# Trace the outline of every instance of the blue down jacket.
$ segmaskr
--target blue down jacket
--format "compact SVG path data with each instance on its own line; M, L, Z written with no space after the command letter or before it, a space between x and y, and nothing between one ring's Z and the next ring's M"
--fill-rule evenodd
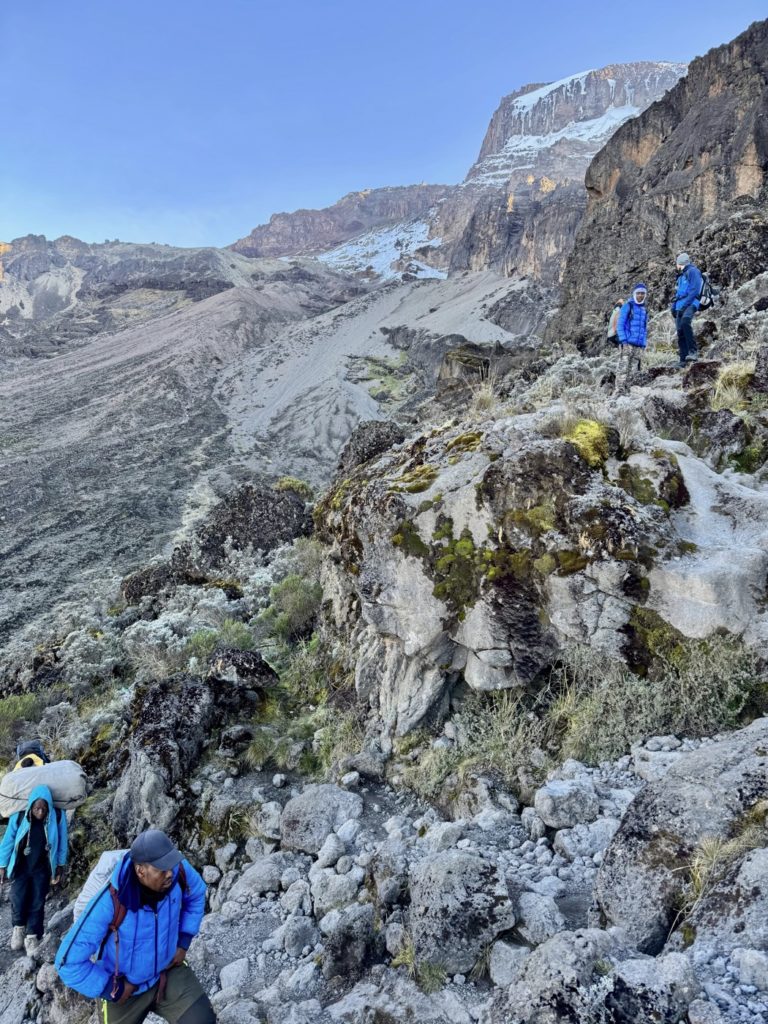
M47 786L38 786L33 789L29 797L26 812L19 812L12 815L8 823L0 848L0 867L5 867L8 879L12 879L18 857L23 856L24 842L29 832L31 807L36 800L43 799L48 803L48 815L46 825L46 835L52 876L56 874L56 869L67 864L68 838L66 814L62 811L57 812L53 805L52 794Z
M204 914L206 886L198 872L184 859L187 888L183 893L178 878L178 866L174 871L174 885L154 909L142 904L141 891L130 854L126 854L113 871L111 883L117 891L119 900L128 910L118 930L120 940L117 973L137 986L136 995L154 985L173 958L178 947L187 948L198 931ZM64 984L89 997L109 998L116 966L115 936L108 931L114 916L114 907L109 888L105 887L91 901L63 938L54 963ZM92 962L91 957L98 956L102 943L108 934L102 957Z
M703 278L699 269L692 264L688 264L678 277L676 294L673 306L674 312L680 312L691 307L696 311L699 307L699 298L703 283Z
M628 344L642 348L646 348L647 326L647 310L645 304L638 304L632 298L623 305L619 315L617 326L617 332L620 344Z

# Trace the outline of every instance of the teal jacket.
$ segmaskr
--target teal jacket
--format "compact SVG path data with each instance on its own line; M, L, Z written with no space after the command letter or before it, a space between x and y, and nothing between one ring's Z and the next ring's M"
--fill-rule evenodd
M48 815L46 823L46 831L48 851L52 875L67 863L68 843L67 822L65 813L54 808L51 792L47 786L37 786L30 795L26 812L17 812L11 816L0 846L0 868L6 868L7 877L11 880L19 856L23 856L24 841L30 830L30 821L31 807L36 800L43 799L48 803Z

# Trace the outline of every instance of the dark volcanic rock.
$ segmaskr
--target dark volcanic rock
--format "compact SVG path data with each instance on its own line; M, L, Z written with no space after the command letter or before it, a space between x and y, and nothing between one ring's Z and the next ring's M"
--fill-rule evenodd
M122 841L129 841L145 828L170 829L182 807L183 795L179 785L194 766L214 724L216 713L212 690L207 684L185 677L177 677L137 687L131 705L131 714L134 725L128 748L128 764L122 775L113 803L113 827L115 835Z
M394 445L404 442L405 435L401 427L392 421L371 420L362 422L356 427L342 451L337 469L337 475L347 476L352 470L386 451Z
M312 521L303 501L295 492L288 490L283 491L246 485L230 494L213 509L202 526L196 530L192 541L185 542L175 549L171 561L173 572L180 577L195 578L215 570L225 559L225 545L229 542L235 550L270 551L279 545L310 534L312 529Z

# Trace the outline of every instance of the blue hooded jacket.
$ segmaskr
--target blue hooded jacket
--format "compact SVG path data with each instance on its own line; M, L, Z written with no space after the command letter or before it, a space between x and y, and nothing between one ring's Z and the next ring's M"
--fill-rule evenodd
M184 892L178 882L179 867L174 868L174 884L154 909L142 902L141 890L130 855L126 854L114 869L111 879L120 903L126 907L126 915L118 930L119 938L117 973L136 986L136 994L146 991L157 982L162 971L167 968L179 947L186 949L199 930L204 913L206 886L199 874L187 861L183 861L187 886ZM116 941L109 929L114 917L114 906L109 887L105 886L91 901L63 938L57 954L55 964L61 980L68 986L88 997L109 999L116 969ZM91 957L97 956L106 937L103 953L95 962Z
M619 315L617 325L617 333L620 344L629 344L636 347L645 348L647 337L647 312L646 305L635 302L633 297L623 304Z
M677 281L677 289L673 307L676 312L681 312L691 307L696 311L699 307L699 297L701 293L703 282L703 275L697 267L689 263L679 275Z
M47 786L36 786L29 796L26 812L17 812L11 816L0 846L0 867L6 868L7 877L11 880L19 855L23 856L24 840L29 833L31 808L36 800L43 799L48 803L48 814L46 824L46 835L52 876L58 868L67 864L68 839L66 813L58 812L54 808L52 794Z

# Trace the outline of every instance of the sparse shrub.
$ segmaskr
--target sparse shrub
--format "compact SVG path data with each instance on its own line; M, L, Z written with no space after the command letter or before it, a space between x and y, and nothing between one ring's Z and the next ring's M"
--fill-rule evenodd
M291 490L297 494L307 502L314 501L314 491L310 484L298 478L290 476L283 476L273 485L273 489L278 492Z
M322 599L322 589L319 582L313 581L292 572L270 589L270 605L259 614L256 620L262 635L274 637L286 642L295 641L309 634Z
M433 800L446 797L445 788L452 776L456 775L459 787L470 772L488 772L510 789L519 793L530 788L531 784L542 782L552 761L546 752L548 724L543 704L531 708L520 691L508 690L490 694L470 694L455 720L463 734L460 746L452 748L431 747L420 757L403 768L404 783L426 799Z
M402 946L391 961L392 968L404 967L410 979L415 979L416 975L417 964L415 946L413 941L406 933Z
M686 885L679 902L678 913L672 927L672 931L682 926L683 937L686 938L686 921L723 878L734 863L752 850L763 847L768 843L768 821L766 817L768 801L760 800L736 825L735 834L728 838L720 836L704 836L698 842L687 864L682 865L678 870L687 873Z
M443 966L439 964L428 961L419 961L416 967L416 980L418 985L425 994L431 994L440 990L446 983L447 975Z
M359 752L362 748L365 736L360 710L355 708L344 711L335 707L328 706L323 710L321 731L317 744L317 754L320 766L327 776L332 776L343 760Z
M42 701L34 694L22 694L18 695L10 695L0 700L0 756L9 757L13 756L15 742L19 736L24 725L37 719L42 709Z
M246 624L238 620L232 619L225 619L218 630L206 629L197 631L190 637L185 649L185 658L196 657L200 663L206 662L216 648L221 646L244 650L249 650L253 649L255 642L253 634Z

